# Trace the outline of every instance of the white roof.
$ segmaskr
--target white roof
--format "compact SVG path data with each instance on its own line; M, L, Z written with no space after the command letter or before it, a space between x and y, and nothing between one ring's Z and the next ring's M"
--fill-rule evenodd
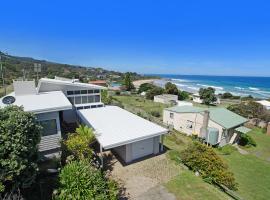
M177 101L177 105L180 106L192 106L194 105L190 102L184 101Z
M164 94L160 95L153 96L156 97L164 99L172 99L170 98L175 99L179 98L178 97L177 95L167 94Z
M270 107L270 102L266 100L261 100L256 102L259 103L264 106L269 107Z
M15 102L11 105L23 106L25 111L27 111L37 113L43 113L56 111L72 109L72 105L71 104L62 91L53 91L51 92L47 92L35 94L26 95L22 95L16 96L14 92L13 92L6 96L12 96L16 98ZM0 99L0 107L4 107L8 105L4 104L3 104L2 100L4 97Z
M42 83L53 83L62 85L75 86L84 87L89 88L89 87L97 89L108 89L105 87L101 86L87 83L83 83L70 80L63 80L53 79L45 78L42 78L39 80L38 89L39 92L39 88Z
M116 106L108 106L104 107L91 109L86 109L77 111L83 122L94 129L97 139L101 145L104 149L108 149L142 140L167 133L168 130L127 111Z

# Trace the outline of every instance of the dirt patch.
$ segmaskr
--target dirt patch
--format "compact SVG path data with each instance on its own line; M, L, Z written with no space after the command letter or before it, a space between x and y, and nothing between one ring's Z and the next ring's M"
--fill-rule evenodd
M165 154L160 155L150 158L146 159L142 161L125 166L121 165L122 164L113 157L112 163L113 163L112 167L111 176L115 179L119 180L125 186L126 190L126 194L132 199L137 199L140 195L140 199L149 193L150 194L151 189L161 185L162 183L166 183L181 172L181 167L176 165L166 158ZM163 190L165 194L165 188L160 190L161 194Z

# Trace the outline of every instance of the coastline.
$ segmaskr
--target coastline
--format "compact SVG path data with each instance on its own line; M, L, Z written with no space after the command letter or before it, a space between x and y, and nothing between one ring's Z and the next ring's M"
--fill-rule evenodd
M163 88L168 81L173 83L181 90L186 91L192 93L197 93L200 88L204 88L211 87L215 89L217 94L222 94L226 92L229 92L236 96L240 96L242 97L250 95L256 98L263 99L270 99L270 77L252 77L230 76L217 76L185 75L164 75L160 74L161 79L155 79L154 84Z

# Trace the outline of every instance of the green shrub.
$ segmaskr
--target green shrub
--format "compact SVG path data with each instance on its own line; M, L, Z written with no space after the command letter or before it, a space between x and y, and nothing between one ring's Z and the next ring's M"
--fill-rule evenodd
M170 82L167 82L165 85L165 93L169 94L178 95L178 91L179 93L177 86L174 84Z
M241 136L239 140L239 145L244 146L257 146L257 145L254 139L250 136L246 134L241 134Z
M181 133L172 133L174 134L169 134L167 137L168 139L172 141L178 145L184 144L184 143L181 138L177 137L177 135L175 134L179 134Z
M0 110L0 181L4 186L8 186L12 188L21 187L28 187L34 182L37 170L38 152L38 144L40 140L40 134L41 128L36 120L36 118L33 113L24 112L23 108L15 106L8 106Z
M143 92L147 92L149 90L153 89L155 86L153 84L149 83L144 83L140 85L138 92L139 94Z
M179 91L178 96L178 100L182 100L180 101L185 100L189 99L189 93L185 91Z
M236 148L234 146L227 144L229 145L226 145L222 147L221 146L218 150L224 155L229 155L235 151L236 151Z
M224 162L215 152L212 148L198 142L193 142L188 148L181 152L181 154L180 154L182 162L194 171L198 171L202 177L204 179L208 182L220 184L224 185L230 189L232 190L236 190L237 189L237 185L236 183L232 172L228 171L228 167Z
M163 94L164 93L164 89L160 87L155 86L154 88L148 91L147 90L146 97L148 99L149 99L153 100L154 98L154 96Z
M159 111L151 111L150 114L155 117L160 117L161 115Z
M5 187L0 181L0 195L3 191L4 193Z
M76 133L70 134L69 133L68 139L63 143L65 144L67 149L75 158L80 159L89 158L93 155L93 151L90 147L90 144L94 142L95 140L95 136L92 129L86 126L84 126L80 125L79 128L76 129Z
M104 104L108 105L112 103L112 97L109 95L107 90L102 90L101 93L101 99Z
M179 163L181 159L180 158L180 153L179 152L175 150L170 150L172 151L169 151L168 155L170 159L176 162L177 163Z
M117 183L107 180L101 170L97 169L93 167L85 160L79 161L73 161L65 166L61 171L59 176L60 178L60 186L58 190L54 192L54 199L65 200L88 200L90 199L103 200L107 199L116 200L118 194Z

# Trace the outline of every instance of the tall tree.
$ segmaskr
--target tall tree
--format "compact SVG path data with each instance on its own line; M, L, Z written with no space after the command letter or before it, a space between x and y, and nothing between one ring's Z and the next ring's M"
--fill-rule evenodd
M216 100L217 102L217 99L215 95L215 89L211 87L207 87L209 88L200 88L199 93L200 97L203 101L204 104L209 105L215 102Z
M176 85L170 82L167 82L165 85L165 93L169 94L178 95L178 89Z
M131 73L129 72L128 71L125 75L124 80L124 84L126 88L127 91L129 91L135 88L134 87L134 86L131 79Z

